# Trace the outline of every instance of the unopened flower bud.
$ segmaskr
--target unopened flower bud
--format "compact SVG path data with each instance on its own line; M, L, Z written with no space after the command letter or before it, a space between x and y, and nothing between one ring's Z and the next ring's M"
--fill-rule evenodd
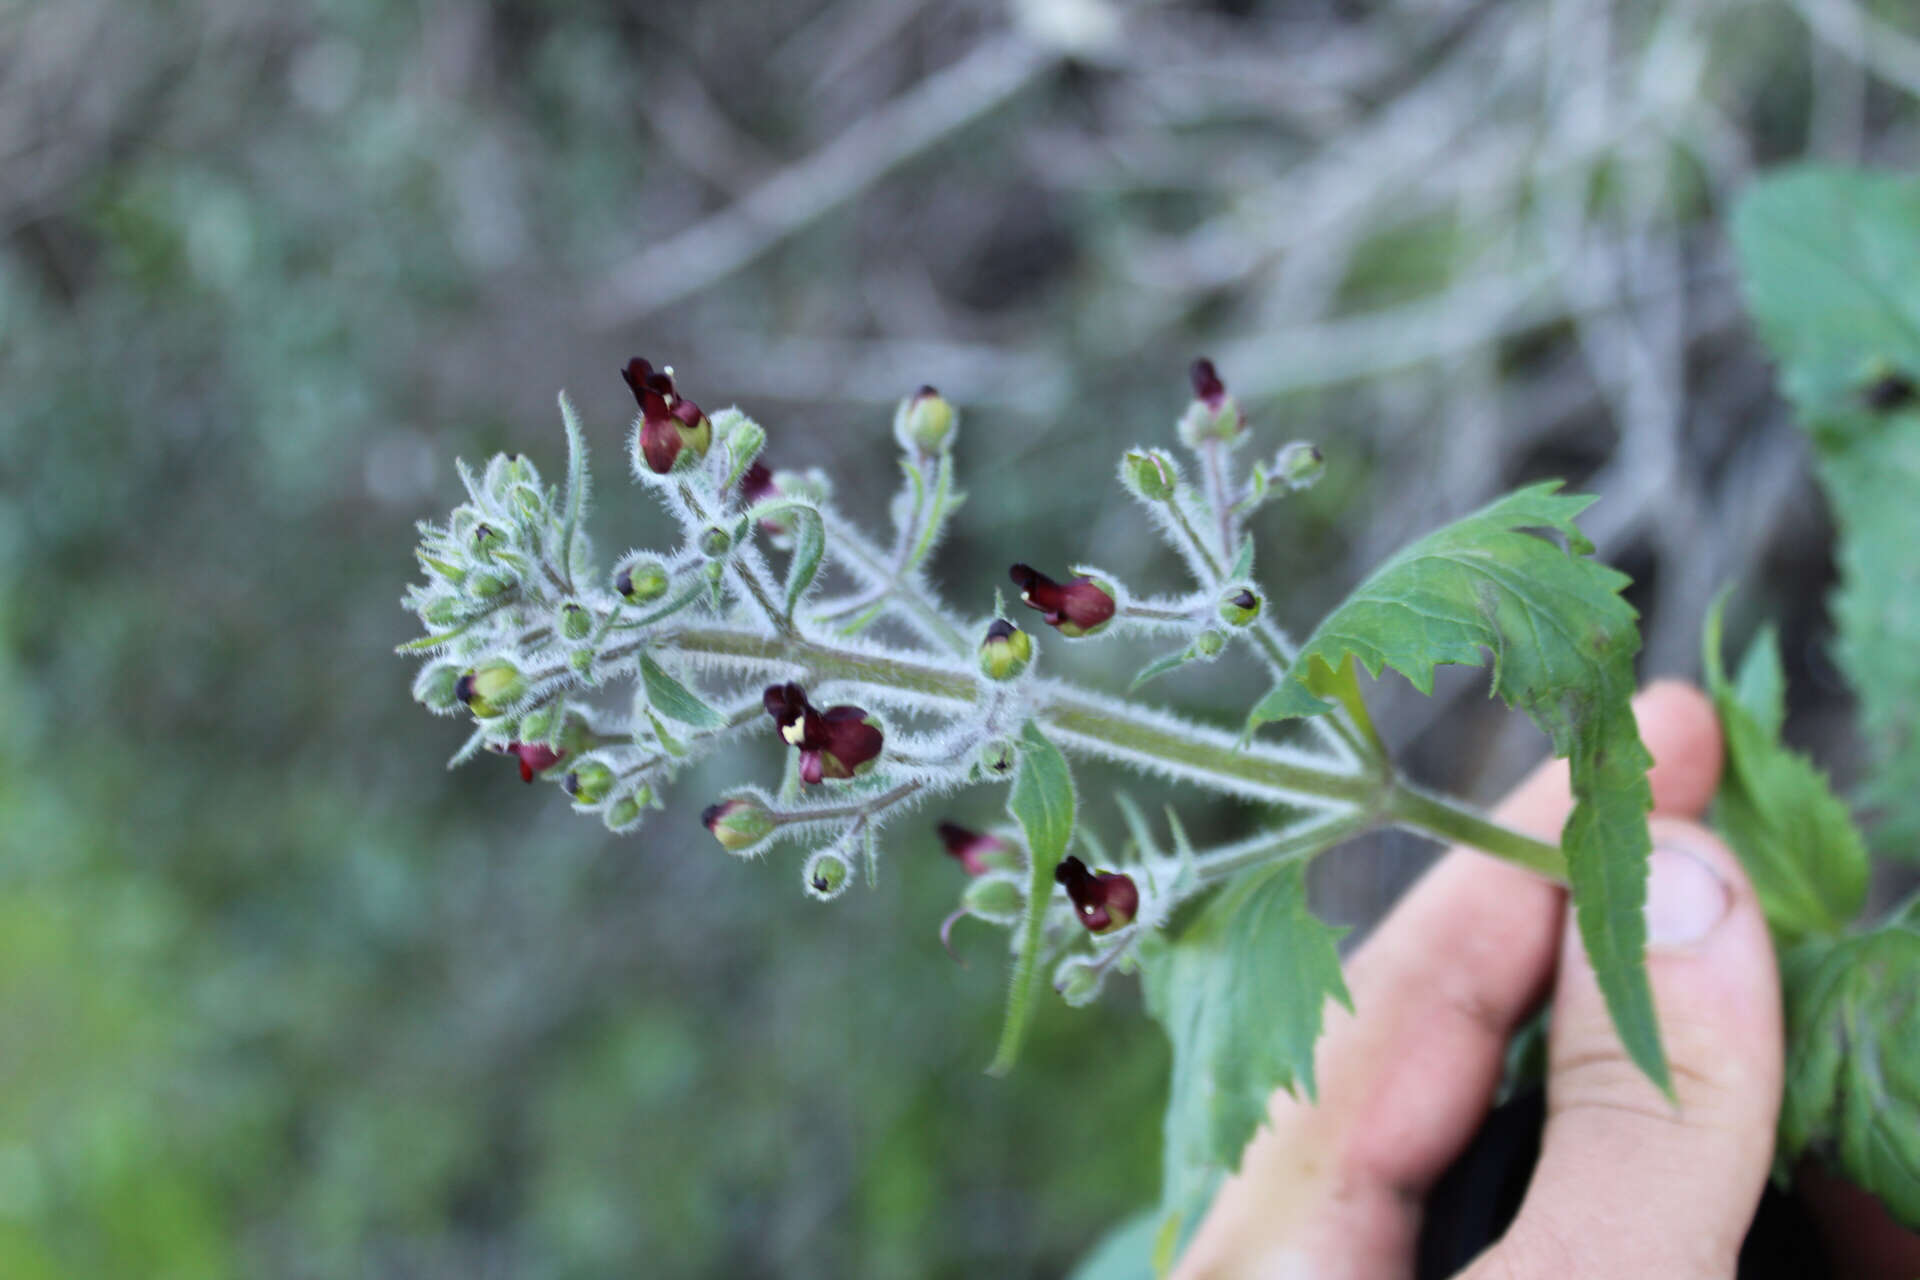
M1130 451L1124 456L1122 470L1123 482L1137 495L1151 501L1166 501L1174 494L1178 481L1178 474L1171 459L1157 450Z
M978 766L989 777L1005 777L1011 774L1017 762L1017 749L1011 741L1006 739L993 739L981 744L977 758Z
M698 544L702 553L710 559L717 559L725 555L731 547L732 540L727 530L717 526L703 530Z
M491 662L461 676L455 685L455 696L476 716L482 718L497 717L526 693L527 683L519 669L510 662L502 659Z
M475 527L472 537L472 545L475 556L483 561L490 560L492 551L505 546L507 539L490 524L482 523Z
M1188 446L1196 448L1207 440L1236 441L1243 432L1246 421L1237 401L1228 393L1212 362L1204 357L1194 361L1189 371L1194 397L1178 424L1179 435Z
M461 700L455 691L461 678L461 670L457 665L445 662L435 662L422 667L413 684L412 693L415 700L438 714L448 714L460 710Z
M665 595L671 584L665 565L652 558L640 558L622 567L616 572L613 584L616 591L632 603L646 604Z
M776 828L772 814L762 802L751 796L726 799L707 808L702 815L702 822L723 848L732 853L740 854L749 852L766 840Z
M1215 658L1225 649L1226 637L1218 630L1210 628L1199 633L1192 642L1193 650L1198 657L1208 660Z
M995 619L989 626L979 650L980 669L991 679L1001 681L1013 679L1025 671L1031 660L1033 649L1031 637L1006 619Z
M586 638L593 629L593 619L591 614L578 603L569 602L562 607L559 616L559 629L564 638L578 640Z
M578 761L563 780L562 787L579 807L589 807L597 804L609 794L616 780L613 770L603 761L591 757Z
M1318 446L1308 442L1298 441L1285 446L1275 458L1273 476L1293 490L1298 491L1309 488L1321 478L1325 469L1324 455Z
M852 868L847 856L837 849L828 848L818 851L809 857L803 868L803 882L809 896L821 901L830 901L842 895L852 880Z
M1224 593L1218 604L1217 611L1221 619L1231 626L1242 627L1249 625L1257 619L1262 609L1263 600L1253 591L1247 587L1231 588Z
M1059 583L1024 564L1014 564L1010 570L1010 578L1019 589L1022 602L1042 612L1045 621L1056 628L1064 637L1075 638L1092 634L1106 625L1115 614L1117 607L1113 594L1091 578L1082 576L1066 584Z
M637 790L617 798L607 805L602 813L603 823L612 833L623 834L638 826L652 800L651 789L643 786Z
M582 677L590 677L597 655L592 648L583 648L575 650L568 654L568 664L574 673Z
M516 730L516 736L524 742L545 742L551 739L555 728L564 712L560 702L550 702L534 709L521 718Z
M902 400L897 407L894 424L896 438L902 449L912 453L932 455L944 452L950 444L958 418L957 410L931 386L922 386L914 395Z
M1092 1002L1100 994L1109 966L1089 957L1071 954L1057 965L1053 977L1053 984L1056 991L1069 1006L1082 1007Z
M947 853L962 865L968 875L977 877L994 870L1017 870L1021 862L1012 846L997 836L977 832L950 821L942 821L936 830Z
M538 524L547 520L551 515L546 494L536 486L529 484L515 484L510 493L511 506L527 521Z
M1139 908L1139 891L1130 877L1119 873L1093 873L1078 857L1068 856L1055 867L1055 881L1065 887L1080 922L1094 934L1107 933L1131 923Z
M712 424L696 404L678 395L670 368L656 372L647 360L635 358L621 371L642 412L634 445L638 463L656 475L665 475L690 466L706 456L712 440Z
M426 550L416 549L416 554L423 567L428 573L441 579L450 585L457 586L464 582L467 575L467 569L440 555L429 554Z

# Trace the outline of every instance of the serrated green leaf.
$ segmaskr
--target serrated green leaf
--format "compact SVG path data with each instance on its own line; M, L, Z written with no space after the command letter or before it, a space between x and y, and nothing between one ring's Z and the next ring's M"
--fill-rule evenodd
M1869 866L1865 848L1845 805L1832 793L1825 774L1803 756L1780 744L1777 734L1784 711L1784 682L1776 649L1763 634L1743 660L1739 685L1728 681L1721 663L1721 602L1716 602L1705 625L1703 667L1724 730L1725 764L1712 812L1713 822L1740 857L1771 925L1783 942L1811 933L1836 933L1858 913L1865 899Z
M639 657L639 668L650 707L661 715L696 729L714 729L726 725L726 717L673 677L648 655L643 652Z
M1732 224L1748 301L1763 336L1782 365L1782 384L1817 447L1821 480L1838 526L1840 585L1832 602L1839 633L1836 657L1858 695L1874 766L1866 794L1883 812L1875 831L1876 846L1899 857L1920 854L1920 733L1914 733L1912 710L1920 701L1920 562L1913 554L1920 532L1920 404L1897 394L1877 409L1867 390L1890 373L1920 383L1920 181L1905 177L1804 168L1760 182L1742 200Z
M1005 1075L1015 1064L1031 1013L1034 996L1044 980L1038 960L1043 943L1045 914L1053 896L1055 868L1064 856L1074 828L1075 794L1070 769L1062 754L1030 720L1022 730L1018 763L1009 796L1008 811L1022 826L1029 855L1029 878L1026 914L1019 928L1014 969L1000 1042L988 1071L996 1075Z
M1780 1119L1777 1159L1783 1169L1808 1151L1819 1155L1843 1177L1879 1197L1893 1215L1910 1229L1920 1230L1920 931L1894 923L1845 939L1808 939L1781 958L1788 1036L1785 1095Z
M1570 758L1574 808L1561 832L1579 928L1617 1030L1635 1063L1664 1091L1671 1088L1644 962L1644 905L1652 796L1645 774L1651 763L1631 713L1638 616L1619 596L1627 576L1589 558L1592 547L1573 520L1593 499L1559 494L1556 481L1519 490L1403 549L1360 585L1305 641L1291 670L1253 711L1248 726L1328 711L1332 704L1314 692L1354 659L1374 677L1389 666L1429 694L1437 664L1481 665L1491 656L1493 692L1528 714L1548 735L1555 755ZM1566 550L1531 530L1556 530L1567 543Z
M1228 885L1170 944L1142 949L1143 978L1149 1011L1165 1028L1173 1046L1172 1082L1165 1125L1163 1184L1159 1252L1163 1266L1177 1257L1225 1173L1238 1167L1243 1150L1266 1115L1269 1097L1277 1087L1315 1095L1313 1056L1328 998L1352 1008L1340 969L1337 944L1342 932L1322 923L1308 908L1303 863L1290 863L1245 874Z

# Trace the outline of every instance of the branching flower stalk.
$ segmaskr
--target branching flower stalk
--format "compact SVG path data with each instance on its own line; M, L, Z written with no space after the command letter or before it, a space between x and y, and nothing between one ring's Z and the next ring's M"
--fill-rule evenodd
M749 734L772 733L791 748L785 777L772 791L748 786L715 799L703 820L724 849L756 857L781 840L809 843L802 888L819 899L839 896L856 875L876 876L883 828L963 786L1013 781L1036 746L1112 761L1225 794L1289 806L1289 824L1211 849L1193 849L1175 818L1166 841L1128 804L1129 843L1113 857L1082 823L1072 832L1093 866L1061 852L1037 869L1024 837L997 832L998 864L974 865L960 913L1008 926L1030 919L1045 955L1023 957L1023 930L1013 927L1017 966L1053 961L1056 988L1081 1002L1186 900L1243 871L1311 858L1363 832L1391 825L1470 845L1564 883L1561 849L1499 826L1464 805L1419 789L1396 773L1355 694L1310 721L1305 742L1254 739L1141 705L1136 690L1163 673L1243 647L1278 680L1292 669L1295 649L1273 619L1242 525L1265 504L1313 483L1322 466L1319 450L1299 441L1243 467L1249 424L1209 361L1195 362L1192 400L1177 425L1201 481L1191 484L1169 452L1139 447L1123 455L1119 479L1188 567L1194 589L1170 598L1141 597L1100 568L1075 564L1060 579L1023 563L1008 574L1026 611L1014 616L998 592L991 615L969 617L944 601L925 566L964 496L953 482L958 412L929 386L901 402L894 424L903 475L889 544L868 537L833 504L824 475L769 470L759 461L768 433L736 408L709 416L681 394L671 371L635 359L623 373L639 404L629 449L634 473L681 525L681 545L664 553L636 549L599 569L584 528L589 478L582 428L564 395L560 403L568 444L567 483L550 487L524 455L495 456L480 474L460 466L468 498L443 524L422 524L418 554L427 578L404 598L428 631L402 651L426 657L414 694L434 712L472 717L475 727L453 764L488 748L516 756L524 777L545 776L616 832L636 829L680 769ZM1065 642L1140 633L1173 642L1121 698L1041 673L1039 640L1019 623L1037 616Z

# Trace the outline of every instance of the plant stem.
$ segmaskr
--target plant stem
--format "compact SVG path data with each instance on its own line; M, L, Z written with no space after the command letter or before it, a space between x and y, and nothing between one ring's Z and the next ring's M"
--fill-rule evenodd
M1386 794L1382 816L1396 825L1433 836L1444 841L1466 845L1526 869L1563 886L1568 883L1568 868L1561 848L1505 827L1464 805L1401 781Z

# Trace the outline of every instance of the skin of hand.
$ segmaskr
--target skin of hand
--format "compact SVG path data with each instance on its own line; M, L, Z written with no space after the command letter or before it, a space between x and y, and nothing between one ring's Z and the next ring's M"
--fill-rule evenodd
M1175 1280L1396 1280L1411 1276L1426 1192L1471 1140L1492 1105L1509 1036L1549 997L1553 1001L1545 1130L1534 1178L1510 1231L1462 1274L1468 1280L1580 1280L1643 1276L1674 1280L1724 1280L1735 1275L1738 1251L1768 1175L1782 1087L1783 1041L1777 966L1763 916L1734 855L1698 822L1718 785L1723 748L1711 703L1684 683L1655 683L1634 704L1643 739L1654 757L1647 965L1679 1105L1668 1102L1628 1059L1616 1038L1561 889L1512 866L1469 850L1452 850L1437 862L1347 962L1355 1015L1329 1004L1330 1025L1317 1050L1318 1105L1277 1092L1237 1174L1226 1181L1174 1273ZM1502 821L1543 839L1555 839L1571 807L1565 762L1548 762L1498 806ZM1920 1251L1840 1274L1867 1277L1920 1275ZM1863 1212L1858 1202L1829 1197L1849 1217ZM1916 1251L1920 1239L1894 1229Z

